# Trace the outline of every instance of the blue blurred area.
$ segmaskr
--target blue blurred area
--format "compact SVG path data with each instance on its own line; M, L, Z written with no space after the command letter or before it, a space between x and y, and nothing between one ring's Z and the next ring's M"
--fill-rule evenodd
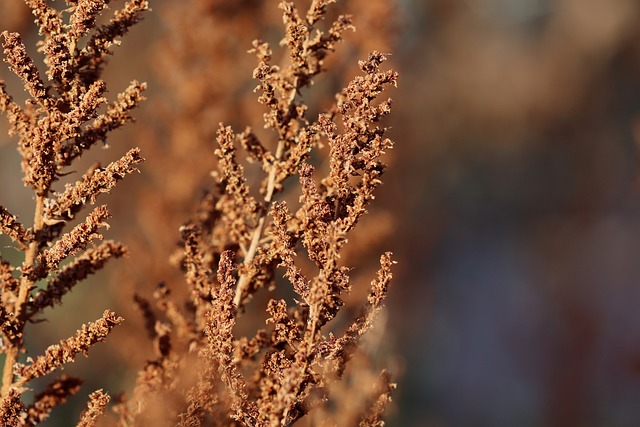
M408 375L406 392L417 410L410 425L423 425L424 420L439 420L446 426L524 426L551 425L550 419L570 417L572 421L564 425L633 425L640 417L639 407L635 403L640 392L637 368L640 345L640 320L637 315L637 302L640 297L637 280L640 270L632 256L640 247L638 235L629 236L627 229L638 229L638 221L614 215L581 228L578 242L573 242L570 252L556 253L553 260L532 248L540 237L532 234L520 226L507 224L453 231L441 241L430 269L425 275L433 289L433 308L425 319L426 328L413 332L424 338L421 346L411 346L408 370L419 369L421 375ZM561 234L568 235L571 230L556 230ZM564 264L560 267L549 266L550 262Z
M640 3L623 1L435 1L406 3L409 31L403 48L400 111L396 128L401 176L390 185L403 197L401 264L406 263L392 300L407 362L394 425L447 427L486 426L640 426L640 258L640 206L637 156L640 103Z

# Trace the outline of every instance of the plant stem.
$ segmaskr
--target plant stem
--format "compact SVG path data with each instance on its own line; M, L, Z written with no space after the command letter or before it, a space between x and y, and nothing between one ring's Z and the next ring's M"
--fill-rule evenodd
M14 317L17 328L18 334L22 334L24 327L24 320L20 317L25 310L28 297L34 283L28 274L23 274L34 266L38 255L40 237L40 233L44 226L44 196L36 195L36 204L34 218L34 240L30 242L25 256L25 260L22 268L23 272L21 279L20 287L15 307ZM22 346L22 338L18 338L17 342L6 340L7 350L3 370L1 395L5 398L10 388L14 385L13 370Z
M281 161L284 154L284 139L280 138L276 151L275 161L270 171L267 185L266 194L264 200L268 207L258 220L258 224L254 230L250 246L244 258L243 263L246 268L253 261L264 231L267 216L270 209L275 191L276 179L276 166L277 162ZM249 274L243 274L238 278L234 300L234 305L238 308L241 302L243 293L248 285L251 278Z
M251 243L243 262L245 269L253 261L263 234L267 216L271 209L276 183L276 164L282 160L284 156L285 146L285 135L282 130L287 126L282 123L279 132L279 139L276 151L275 160L269 173L268 181L264 201L268 205L266 210L261 216L253 233ZM249 274L243 274L238 278L234 300L234 306L239 307L242 299L242 295L248 285L251 278ZM293 87L287 99L287 105L290 107L295 101L295 97L299 90L300 79L297 76L294 81Z

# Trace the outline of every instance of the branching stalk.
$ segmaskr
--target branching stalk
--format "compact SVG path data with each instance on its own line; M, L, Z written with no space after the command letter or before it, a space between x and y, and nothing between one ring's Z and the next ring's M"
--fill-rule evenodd
M25 310L25 306L27 302L30 291L34 284L29 275L24 273L34 267L38 254L38 249L40 237L40 233L44 226L44 204L45 196L40 195L36 195L36 203L34 217L34 240L30 243L25 256L18 297L15 307L14 317L18 326L19 333L22 334L24 327L24 320L22 320L22 314ZM3 371L1 395L5 398L13 384L13 368L17 360L20 350L20 344L6 339L7 351Z
M283 159L284 151L284 140L280 139L277 147L274 165L270 171L264 201L268 207L261 216L253 233L251 243L244 258L243 263L245 267L245 271L248 271L247 266L248 268L255 256L263 236L267 215L271 208L275 191L276 182L276 169L275 164ZM250 274L246 273L239 276L236 286L236 292L234 298L234 306L239 307L241 302L243 293L246 289L251 279Z

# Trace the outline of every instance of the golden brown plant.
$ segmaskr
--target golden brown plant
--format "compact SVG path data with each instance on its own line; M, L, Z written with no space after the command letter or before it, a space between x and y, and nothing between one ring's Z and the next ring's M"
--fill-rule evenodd
M180 278L180 272L168 263L158 263L157 259L167 260L175 249L177 232L157 233L158 229L176 230L190 214L198 198L198 190L208 185L209 172L216 163L210 150L216 134L218 122L233 119L243 122L256 111L254 98L243 102L238 99L240 93L247 92L247 83L251 78L237 71L243 68L250 69L254 61L246 51L252 40L251 33L262 33L263 16L268 8L265 2L252 0L231 2L204 0L180 2L161 2L154 7L154 14L159 15L164 30L161 37L152 44L153 73L157 78L154 87L158 93L153 103L146 105L150 117L138 127L143 135L143 147L147 156L156 160L145 164L145 177L148 183L133 190L137 192L130 202L135 203L134 217L120 226L127 227L126 234L134 237L129 244L135 268L119 272L114 281L118 283L127 282L139 292L152 291L154 284L160 281L173 281ZM123 305L130 304L131 294L123 294ZM198 157L193 153L206 153Z
M67 226L86 205L93 204L100 193L107 192L142 161L139 150L135 149L103 169L98 165L86 173L80 181L65 184L65 191L55 191L55 184L65 176L76 159L98 142L106 143L107 134L132 120L129 111L141 101L145 84L134 82L110 104L105 97L106 84L100 77L110 47L118 41L149 7L146 1L131 0L105 24L97 25L96 20L108 3L102 0L67 1L68 9L61 12L49 6L44 0L27 0L27 4L35 16L42 38L38 48L44 55L46 81L17 33L3 32L4 61L21 80L29 98L22 107L7 93L4 81L0 80L0 108L8 118L11 134L17 136L25 185L33 190L36 199L32 226L23 225L6 207L0 207L0 231L9 236L25 257L21 266L15 266L2 259L0 320L2 336L2 349L5 354L1 393L3 422L7 425L34 425L47 418L50 411L78 391L80 380L63 376L56 379L26 407L19 398L34 379L42 377L73 361L78 353L86 354L93 345L102 341L123 319L107 309L98 321L83 326L75 335L47 348L44 354L18 362L21 353L25 353L25 328L28 322L38 321L43 309L57 302L80 281L99 270L109 259L121 256L126 252L120 244L108 241L96 246L92 241L103 238L98 229L107 227L108 209L99 205L82 221L66 233ZM86 414L80 425L90 425ZM77 255L75 259L62 267L61 263Z
M213 181L190 220L180 228L181 245L173 259L183 272L183 279L169 274L149 298L143 287L135 296L135 304L142 315L155 355L139 372L132 393L116 398L117 424L122 426L167 425L197 426L208 425L283 426L300 422L379 426L394 386L389 373L378 369L361 350L361 337L372 328L386 296L394 262L388 252L381 255L376 275L365 286L348 255L348 238L365 213L384 172L383 155L393 146L380 122L389 114L392 100L380 97L383 91L396 84L396 72L380 69L387 56L375 51L359 63L360 73L327 105L309 103L305 97L345 33L354 29L350 16L328 14L332 0L312 0L304 14L294 3L280 2L284 27L283 54L274 53L269 42L254 40L252 51L260 62L254 71L265 130L243 129L240 133L221 123L217 128ZM106 108L105 85L100 76L109 46L148 9L147 2L131 0L106 24L96 23L108 0L66 1L70 9L60 12L36 0L28 2L40 24L49 81L46 85L16 35L6 34L5 57L33 98L24 109L14 103L2 86L2 106L19 141L26 184L37 193L34 227L23 226L5 207L0 211L2 229L26 255L20 269L2 261L2 330L7 353L1 414L7 425L34 425L45 419L53 408L79 389L79 381L60 377L30 404L20 397L32 380L49 374L104 339L123 319L108 309L102 318L24 363L17 361L18 352L24 351L23 331L27 322L39 320L43 309L57 304L79 282L102 268L107 260L127 253L123 245L110 241L89 247L110 214L102 205L68 232L62 233L87 203L93 204L100 193L108 192L143 160L137 147L107 167L93 166L77 182L56 193L51 185L64 176L72 162L113 130L132 120L128 112L142 100L143 84L134 83ZM196 91L177 97L186 103L183 119L171 122L190 148L202 143L214 129L195 124L215 116L210 110L229 93ZM78 425L93 426L106 407L110 397L100 389L92 394ZM351 408L339 404L335 397L349 392L342 379L368 388ZM191 177L189 185L181 186L171 203L184 203L199 179ZM146 264L130 282L155 281L155 273ZM235 8L212 0L196 4L233 15ZM345 303L354 286L363 297ZM349 371L350 361L357 360L363 369ZM186 148L183 161L197 154ZM247 1L245 7L258 8L257 2ZM202 78L194 86L207 84Z
M247 425L290 425L327 400L331 384L340 378L363 333L369 329L386 293L392 262L389 253L382 256L378 277L372 281L369 296L361 311L340 334L324 332L343 304L343 295L350 290L349 268L339 261L349 233L364 213L384 168L379 157L392 145L377 122L389 112L390 100L376 100L386 85L395 85L395 72L378 70L385 57L376 51L359 64L364 75L355 79L337 96L335 106L311 123L306 117L307 107L300 94L322 70L324 59L352 26L348 16L339 16L325 31L319 28L328 2L314 1L303 18L292 3L282 2L286 46L290 54L287 66L273 66L270 44L257 40L253 50L260 62L253 75L259 80L260 102L265 106L264 127L273 130L272 142L262 141L249 127L238 134L222 124L218 131L218 166L213 175L217 184L203 199L196 217L181 228L184 244L182 264L191 293L187 312L167 303L167 290L163 285L156 294L160 319L145 299L137 297L159 354L140 375L133 402L120 420L123 425L146 424L147 409L161 402L174 404L168 416L183 425L227 425L232 419ZM236 338L233 331L259 292L287 286L277 278L284 275L294 293L290 301L270 297L266 304L268 328L260 328L255 335ZM250 187L238 149L243 148L249 162L257 165L265 175L257 190ZM328 173L319 178L311 164L312 154L325 144L329 147ZM301 187L297 209L276 198L292 196L285 192L288 179L297 176ZM377 425L383 397L362 420L362 425ZM198 376L187 382L183 371L188 364L198 365ZM388 375L381 376L386 385L380 393L385 396L389 386ZM187 389L183 403L172 401L171 395L183 396ZM308 264L297 260L296 254L307 254Z

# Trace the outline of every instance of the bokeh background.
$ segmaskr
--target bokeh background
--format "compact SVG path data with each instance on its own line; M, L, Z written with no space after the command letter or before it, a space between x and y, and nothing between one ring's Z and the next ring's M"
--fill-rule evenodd
M396 144L382 193L370 211L378 219L365 225L383 236L374 248L393 249L399 262L390 300L382 352L391 353L399 383L388 425L426 427L594 426L629 427L640 425L640 190L638 176L638 144L640 140L640 3L635 0L423 0L371 1L343 0L338 7L354 15L358 30L340 58L330 64L340 73L319 82L312 97L348 81L349 65L367 49L389 50L401 77L389 126ZM148 102L137 114L138 124L111 137L113 150L95 155L99 159L116 158L130 146L141 145L147 159L140 176L129 179L106 202L113 207L112 235L151 257L123 261L123 266L110 265L105 276L76 291L66 302L74 311L52 310L48 322L34 331L34 351L73 332L83 322L97 318L104 308L114 304L126 312L129 329L136 326L135 313L130 308L131 287L151 288L168 273L164 266L176 240L178 222L188 214L212 164L212 134L221 119L241 129L251 117L260 119L251 91L255 83L237 76L250 76L255 58L245 53L254 37L278 40L276 1L211 1L151 2L155 11L126 38L109 65L106 76L113 95L133 78L149 81ZM102 351L72 368L86 378L99 364L101 375L88 380L87 392L108 383L113 391L130 385L112 362L133 359L142 364L146 353L130 351L140 345L126 329L112 340L131 343ZM12 140L2 135L0 145L0 202L25 218L31 217L30 194L20 186L19 162ZM0 27L23 32L28 43L37 41L29 14L19 0L0 0ZM65 414L48 425L67 425ZM5 67L0 75L12 82ZM3 258L12 251L3 246Z

